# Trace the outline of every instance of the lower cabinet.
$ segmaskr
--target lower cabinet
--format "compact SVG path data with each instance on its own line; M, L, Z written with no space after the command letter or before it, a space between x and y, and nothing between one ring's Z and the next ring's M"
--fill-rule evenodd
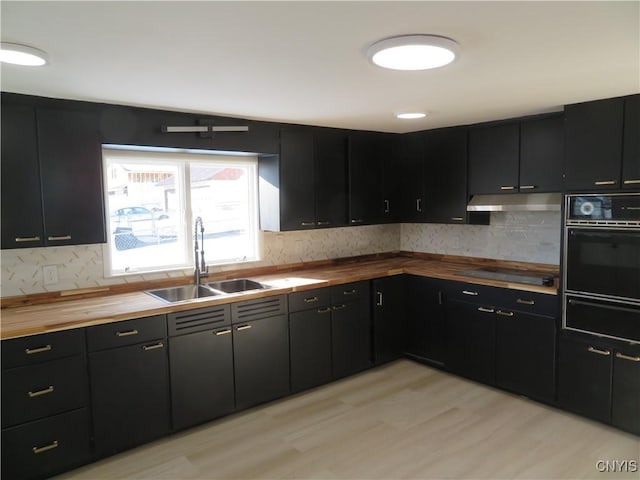
M169 374L166 342L166 321L164 315L103 325L86 329L89 353L89 366L92 398L95 453L98 458L110 455L167 434L170 430Z
M337 378L346 376L363 370L371 366L371 325L368 300L352 302L346 302L342 304L333 306L332 317L332 352L333 376Z
M378 279L372 281L373 293L373 361L376 366L396 359L400 357L404 349L405 295L405 275L397 275Z

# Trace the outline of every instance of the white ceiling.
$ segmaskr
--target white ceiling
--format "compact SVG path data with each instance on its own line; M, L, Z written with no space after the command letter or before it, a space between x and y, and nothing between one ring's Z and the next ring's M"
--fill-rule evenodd
M640 92L640 2L453 2L266 2L187 2L1 1L1 40L26 44L47 51L51 64L41 69L4 65L0 68L2 91L275 121L396 132L406 132L559 110L565 104ZM391 35L425 33L451 37L461 45L460 59L446 68L419 72L388 71L370 64L363 54L371 43ZM408 109L425 109L431 114L425 119L409 121L395 119L393 112Z

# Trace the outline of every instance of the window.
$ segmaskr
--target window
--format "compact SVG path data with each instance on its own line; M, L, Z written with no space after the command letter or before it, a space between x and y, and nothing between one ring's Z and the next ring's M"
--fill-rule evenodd
M103 151L108 238L105 272L107 276L166 270L190 268L194 265L194 226L196 217L201 217L204 225L204 244L200 243L200 231L198 231L198 241L208 264L221 264L260 260L258 246L256 157L214 154L200 151L174 151L167 149L132 149L115 146L104 146Z

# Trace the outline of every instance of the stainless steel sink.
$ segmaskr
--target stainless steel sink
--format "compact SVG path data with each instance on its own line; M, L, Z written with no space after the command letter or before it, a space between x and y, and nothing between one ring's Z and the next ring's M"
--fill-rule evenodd
M218 292L206 286L187 285L183 286L162 289L150 290L145 292L150 295L170 303L178 302L187 300L191 300L199 298L210 297L223 294L223 292Z
M269 288L268 286L249 279L244 278L242 279L234 279L208 283L207 286L215 290L218 290L227 293L233 293Z

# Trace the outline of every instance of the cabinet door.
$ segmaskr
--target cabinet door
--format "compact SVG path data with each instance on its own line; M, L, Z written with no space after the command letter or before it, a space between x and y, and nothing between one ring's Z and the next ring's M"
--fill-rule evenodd
M564 127L563 118L559 116L532 120L522 121L520 128L520 161L519 190L524 193L541 192L557 192L562 191L563 184L564 150Z
M371 346L370 335L371 325L368 300L352 302L332 306L332 360L334 377L342 377L368 368L371 364Z
M447 321L446 326L446 365L451 371L488 384L495 384L495 312L493 308L452 300L446 302Z
M210 330L169 338L169 345L171 389L173 429L181 429L233 412L235 402L234 393L233 355L231 327L224 327L214 330Z
M555 341L556 335L555 318L508 310L497 309L496 316L496 385L533 398L551 401L555 398L555 356L556 348Z
M426 200L424 209L427 221L437 223L465 223L467 216L466 206L468 202L467 193L467 129L442 129L426 133L425 141L425 175L424 179Z
M616 351L614 359L613 370L612 395L612 424L617 427L640 435L640 350L636 348L635 351Z
M46 241L47 246L59 245L103 243L106 241L103 196L101 141L99 135L98 116L94 113L48 109L37 109L37 115L39 156L40 160Z
M378 142L378 154L382 156L382 198L378 199L381 211L381 223L396 223L401 221L401 180L404 175L400 162L398 150L398 140L394 134L380 134Z
M519 123L469 129L469 194L477 194L509 193L518 191L519 172Z
M558 373L558 401L560 405L567 409L604 422L610 422L611 416L611 394L612 352L609 348L561 337L559 342Z
M439 280L417 276L409 276L406 280L406 291L405 296L406 300L405 339L405 352L414 356L442 364L444 360L445 344L445 329L443 305L443 293L442 284Z
M286 314L233 325L234 363L235 378L236 408L242 409L280 397L289 393L289 348L288 325Z
M620 188L622 150L623 120L623 99L616 98L565 106L565 113L565 189L571 191L614 189Z
M401 162L403 171L402 182L401 201L402 221L411 223L423 221L425 216L425 202L424 167L425 159L423 135L420 133L411 133L402 136L400 148Z
M629 188L640 189L640 94L625 98L624 110L623 158L622 173L622 187Z
M2 119L1 140L1 220L1 249L44 246L44 242L40 174L37 145L35 111L32 107L2 103L1 115Z
M146 442L168 433L170 429L169 390L169 380L166 349L164 339L152 342L121 347L89 354L95 445L95 452L98 457L106 456Z
M381 221L383 206L382 177L382 158L379 154L376 136L372 133L357 132L349 136L348 178L349 182L349 225L373 224Z
M373 361L377 365L399 358L404 349L404 320L405 298L404 294L405 282L404 274L374 280L373 285L374 298L373 309Z
M309 310L290 314L289 319L290 348L291 360L291 386L293 391L299 391L331 381L331 306L322 306Z
M294 130L282 130L280 140L280 204L281 230L297 230L315 227L314 155L313 136L311 132Z
M314 135L315 177L315 202L316 222L318 227L336 227L348 225L347 166L347 139L346 134L339 132L321 132Z

